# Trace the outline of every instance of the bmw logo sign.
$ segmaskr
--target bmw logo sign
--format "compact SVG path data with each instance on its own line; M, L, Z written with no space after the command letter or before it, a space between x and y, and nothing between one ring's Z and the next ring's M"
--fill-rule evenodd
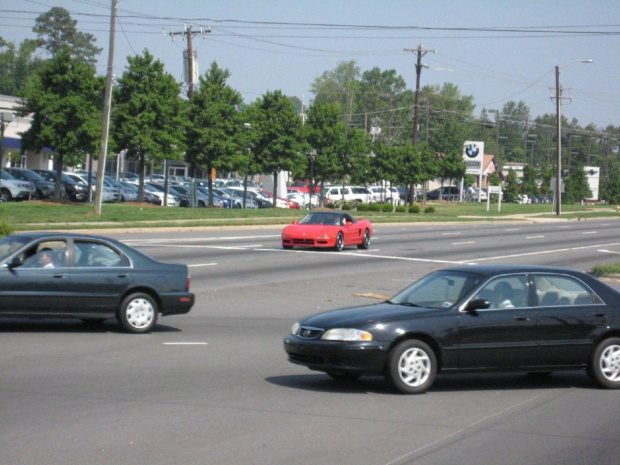
M466 148L465 150L466 154L469 158L476 158L479 154L479 147L475 144L469 144Z

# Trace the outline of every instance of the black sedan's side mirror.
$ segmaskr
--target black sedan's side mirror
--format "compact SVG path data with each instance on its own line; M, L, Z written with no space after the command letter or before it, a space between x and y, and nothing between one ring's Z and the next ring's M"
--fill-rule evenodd
M478 309L487 309L490 307L490 303L488 300L484 299L477 299L469 302L465 308L465 311L469 313L476 314Z
M10 269L16 268L22 266L24 261L22 256L20 255L13 257L13 259L9 262L8 267Z

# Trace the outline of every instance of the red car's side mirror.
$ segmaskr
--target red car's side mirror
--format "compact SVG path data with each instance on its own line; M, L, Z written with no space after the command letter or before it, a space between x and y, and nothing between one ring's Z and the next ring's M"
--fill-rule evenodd
M295 225L298 224L298 220L293 220L292 223L293 224Z

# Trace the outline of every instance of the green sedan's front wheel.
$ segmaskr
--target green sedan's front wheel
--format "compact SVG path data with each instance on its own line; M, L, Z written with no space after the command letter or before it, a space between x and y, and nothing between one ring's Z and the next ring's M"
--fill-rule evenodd
M156 324L158 316L158 307L156 302L150 295L143 293L135 293L126 297L121 303L118 314L118 320L122 327L127 331L133 333L145 333L150 331Z

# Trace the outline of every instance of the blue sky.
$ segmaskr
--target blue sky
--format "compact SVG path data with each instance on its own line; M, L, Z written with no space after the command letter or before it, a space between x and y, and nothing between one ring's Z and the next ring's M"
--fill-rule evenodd
M523 100L530 108L533 117L547 113L554 114L555 67L583 59L593 59L593 64L575 63L561 70L561 83L571 100L563 102L563 113L568 119L576 118L582 126L592 123L601 128L620 125L620 6L619 0L546 0L534 1L474 0L462 1L348 0L261 0L119 0L115 53L115 72L120 76L127 65L126 56L141 53L146 48L165 64L166 70L181 81L183 76L182 55L186 43L180 36L173 40L163 32L182 32L189 23L195 31L203 27L211 27L211 34L194 38L202 75L213 60L231 72L230 85L241 92L246 102L251 102L268 90L280 90L308 102L312 96L309 90L314 79L325 71L334 69L340 61L356 60L362 71L378 67L383 70L393 69L405 79L409 88L415 89L415 55L402 49L422 45L437 52L427 54L422 61L430 67L422 71L422 85L455 83L463 95L473 95L477 116L482 108L501 109L506 102ZM80 30L94 34L103 51L99 58L98 73L104 74L108 56L110 0L0 0L0 37L15 42L34 37L32 30L36 16L57 5L69 10Z

